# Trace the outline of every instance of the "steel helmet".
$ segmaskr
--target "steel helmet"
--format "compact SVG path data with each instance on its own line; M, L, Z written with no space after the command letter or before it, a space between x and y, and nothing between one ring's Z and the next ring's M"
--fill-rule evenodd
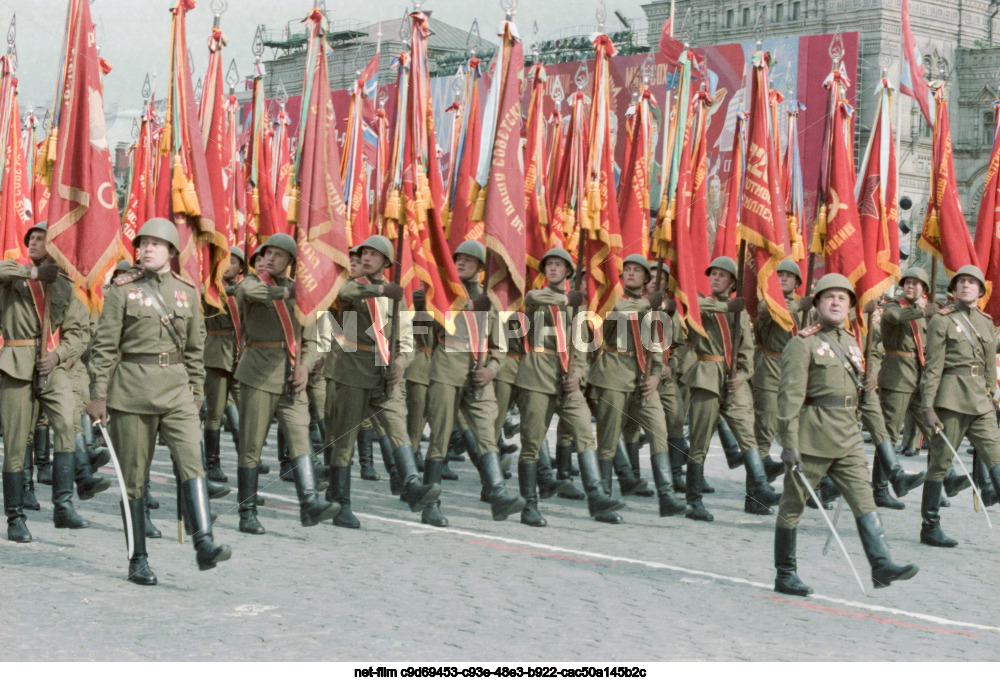
M27 230L24 237L23 242L26 247L29 241L30 234L34 231L41 231L46 234L47 230L47 221L40 221Z
M245 264L246 260L245 253L241 248L234 246L230 247L230 255L235 255L241 262Z
M719 256L713 260L705 271L705 276L709 275L712 269L720 269L730 274L734 280L738 278L738 271L736 263L733 259L727 256Z
M847 291L850 297L852 306L857 304L857 297L853 286L849 280L843 274L831 273L823 276L818 282L816 287L813 292L815 300L820 300L822 292L835 289L842 289Z
M132 241L133 247L138 250L141 237L145 236L154 237L163 240L173 247L175 251L180 252L178 231L174 223L168 219L162 218L153 218L144 223Z
M114 269L114 273L116 274L127 271L133 267L128 261L123 259L119 261L116 265Z
M909 267L903 274L900 280L900 286L908 278L916 279L918 281L923 284L924 290L925 292L929 290L930 286L930 281L926 271L919 267Z
M392 244L389 239L381 235L372 235L361 244L361 248L370 248L382 254L386 259L385 267L391 266L394 261L394 255Z
M790 259L785 259L780 262L776 269L777 272L785 272L793 274L801 285L802 281L801 271L797 263Z
M949 293L953 292L955 287L958 276L969 276L977 280L980 284L980 297L986 294L986 280L980 268L973 265L967 265L960 268L955 274L950 281L947 289Z
M568 276L572 275L575 269L575 265L568 251L562 248L556 247L548 250L539 262L539 268L544 270L545 261L550 257L562 259L568 265Z
M461 254L468 255L477 259L484 267L486 264L486 247L481 243L474 240L465 240L456 249L453 255L456 257Z
M643 268L646 274L647 280L651 277L651 270L650 265L646 258L639 254L632 254L623 259L623 271L626 264L635 264Z
M297 258L297 246L295 241L290 235L282 233L277 233L268 238L261 250L263 253L263 248L272 247L278 248L285 251L291 255L293 259Z

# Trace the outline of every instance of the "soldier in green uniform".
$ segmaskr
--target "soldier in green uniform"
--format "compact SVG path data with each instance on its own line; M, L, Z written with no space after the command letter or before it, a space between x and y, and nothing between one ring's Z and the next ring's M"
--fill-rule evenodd
M356 440L363 421L369 419L390 438L394 463L404 481L404 496L412 511L421 511L425 505L437 499L440 493L440 485L419 483L414 456L406 426L406 408L402 382L404 371L413 354L412 318L401 301L405 290L399 285L384 279L384 271L394 263L392 243L384 236L372 235L361 246L362 276L344 283L337 298L342 319L343 349L333 370L335 400L328 399L326 406L327 431L335 436L332 461L334 497L342 508L334 523L342 527L359 528L360 524L350 510L350 467ZM398 346L390 347L392 324L398 324ZM391 301L400 301L398 320L392 320Z
M235 298L235 290L238 278L245 270L245 255L241 248L230 247L230 266L223 276L226 300L222 312L203 304L206 315L205 323L207 335L205 343L205 356L206 379L205 383L206 415L204 429L204 443L206 455L208 479L217 482L228 482L228 478L221 469L220 446L221 422L230 394L238 404L238 384L233 377L239 342L236 329L241 323Z
M671 467L668 451L666 421L657 392L662 369L663 353L659 338L646 331L650 347L645 347L641 329L651 329L647 318L652 310L659 310L663 297L658 290L644 297L646 284L651 276L650 264L639 253L625 257L622 272L623 294L615 303L604 322L602 346L590 370L589 381L596 404L598 453L601 479L606 494L610 494L610 481L615 453L626 419L636 422L646 434L650 442L651 462L661 517L676 515L687 510L686 504L674 495ZM588 495L597 483L592 457L585 457L582 451L579 456L581 475ZM596 514L596 520L620 522L614 515Z
M541 528L548 523L537 510L538 497L548 498L572 486L571 479L547 479L544 485L538 485L538 455L553 415L558 413L560 422L572 432L584 475L590 513L595 519L624 507L623 503L608 497L601 488L595 443L591 428L591 413L579 385L588 370L586 354L571 346L571 339L580 339L582 324L570 317L585 303L582 291L565 291L565 281L573 272L574 264L568 252L561 248L552 248L540 261L539 268L545 276L548 286L528 292L525 298L525 314L530 334L527 354L520 363L515 382L518 392L518 405L521 416L521 452L518 462L518 477L521 495L527 500L521 516L521 523Z
M24 238L31 264L22 264L12 259L0 262L0 325L4 341L0 356L0 417L2 421L5 452L2 477L9 540L21 543L31 542L32 538L26 526L22 503L25 484L24 475L25 452L40 412L44 412L53 431L55 448L52 467L53 520L56 528L87 528L90 523L79 516L73 508L72 496L75 473L75 450L73 433L74 395L68 368L80 355L87 343L87 312L76 296L71 282L60 274L59 268L45 252L47 222L39 222L29 229ZM42 320L47 307L50 333L43 339ZM103 480L96 493L108 487L108 480Z
M432 322L426 311L425 292L422 288L413 293L414 312L413 329L415 351L414 356L404 373L406 389L407 431L419 470L424 467L420 453L421 439L427 423L426 410L426 402L427 390L430 379L431 358L434 350L435 336ZM396 495L402 492L402 481L394 467L390 472L391 492ZM383 450L383 457L388 468L390 461Z
M843 328L849 311L857 302L853 287L845 276L829 273L820 279L814 293L815 307L819 323L804 329L787 343L782 354L778 402L778 440L786 470L776 525L774 550L776 571L775 590L781 593L805 596L813 591L798 578L796 559L796 530L809 494L795 468L799 468L811 487L826 473L841 492L854 515L863 547L870 564L873 584L877 588L886 587L893 581L911 579L919 569L911 564L901 566L893 563L872 494L862 436L857 424L859 403L867 402L877 409L874 392L863 388L864 360L853 334Z
M331 518L341 509L318 498L309 437L309 417L306 393L309 372L318 359L313 325L302 329L294 313L294 281L285 274L297 256L297 245L289 235L280 233L271 236L263 246L256 264L257 272L244 278L238 291L243 307L242 317L247 341L234 376L240 384L240 445L238 471L239 530L250 535L266 533L257 518L256 500L261 449L272 420L277 414L279 428L285 435L300 507L300 519L303 526L309 527Z
M954 296L954 305L944 308L929 320L927 327L926 362L920 384L921 411L924 426L933 436L929 446L927 474L923 489L921 543L937 547L954 547L958 543L941 530L939 513L942 485L953 456L942 438L946 437L956 449L966 436L986 465L995 488L1000 490L1000 430L997 425L993 396L997 389L997 371L996 362L997 339L990 317L978 310L977 302L986 292L986 280L978 267L966 264L950 280L948 291Z
M705 273L709 280L712 296L699 298L703 327L707 335L692 333L693 349L696 359L685 372L681 380L690 390L690 450L687 474L687 501L693 508L686 516L692 520L713 521L713 516L704 506L701 492L705 461L712 434L720 417L724 418L739 443L746 472L745 512L766 515L781 496L768 485L768 470L754 439L754 421L753 400L748 381L753 372L752 337L748 317L742 313L744 302L741 297L730 298L737 280L737 264L730 258L722 256L712 261ZM739 345L736 344L735 314L739 321ZM735 362L736 374L730 379L729 370ZM730 469L738 467L739 461L729 460ZM780 470L780 463L772 462L776 475Z
M144 223L133 242L140 267L117 277L107 293L91 352L92 394L86 410L92 421L107 423L113 446L119 457L132 520L134 551L129 563L129 579L137 584L154 585L158 581L148 564L145 546L145 485L157 438L160 434L171 451L182 492L184 515L193 538L199 570L208 570L231 557L230 546L213 543L207 482L202 465L198 412L203 400L204 372L203 356L205 332L196 287L170 271L170 261L179 251L177 229L171 221L157 217Z
M473 433L479 458L478 467L485 494L490 504L493 520L501 521L524 508L525 501L521 496L508 493L500 465L495 436L497 410L493 380L505 350L497 314L479 283L479 274L486 264L486 249L480 242L464 241L453 254L457 272L466 290L469 301L466 311L454 315L454 334L437 325L438 341L433 354L427 396L427 416L431 431L425 467L425 483L438 485L457 411L462 413ZM439 501L424 507L422 522L436 526L447 526L447 520L441 512Z

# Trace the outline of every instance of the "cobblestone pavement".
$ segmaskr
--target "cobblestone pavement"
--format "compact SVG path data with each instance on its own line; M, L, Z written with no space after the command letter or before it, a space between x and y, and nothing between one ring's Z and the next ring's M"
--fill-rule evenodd
M263 537L239 534L235 500L235 450L223 433L223 462L234 492L216 503L215 539L233 547L233 558L212 571L198 572L190 540L177 544L175 488L167 450L159 446L153 466L152 491L162 504L153 517L165 538L148 542L149 561L161 584L148 589L128 583L117 486L76 508L94 524L81 531L53 529L49 487L40 486L41 512L27 512L34 543L19 546L0 538L0 576L5 589L3 661L80 661L276 661L309 660L419 661L928 660L1000 660L1000 512L991 533L967 490L942 511L944 528L961 543L956 550L935 549L919 545L919 489L909 494L905 511L881 511L895 560L918 563L921 572L911 581L874 591L854 524L842 516L839 529L869 592L863 596L837 546L821 555L827 532L818 511L806 511L799 537L799 574L817 593L809 599L782 596L773 592L773 518L742 513L744 471L730 471L716 442L708 459L707 475L718 491L705 499L716 520L710 524L658 516L655 499L627 498L624 526L606 526L588 519L585 503L554 499L541 502L548 528L528 528L513 518L493 523L487 506L479 501L478 476L469 461L451 465L462 479L444 484L443 509L452 526L442 530L427 527L389 492L386 473L380 483L353 479L353 508L363 524L359 532L326 525L301 528L293 484L278 480L273 434L265 455L273 472L261 479ZM926 466L923 456L902 461L909 473ZM651 477L644 449L644 478Z

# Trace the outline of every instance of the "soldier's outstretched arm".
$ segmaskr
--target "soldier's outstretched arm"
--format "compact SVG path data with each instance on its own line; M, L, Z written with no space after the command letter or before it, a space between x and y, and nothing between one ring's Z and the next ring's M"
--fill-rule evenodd
M14 259L0 261L0 282L7 282L30 278L31 269L31 265L27 265L19 263Z
M267 302L279 299L283 299L291 295L293 284L271 286L265 283L258 277L250 275L243 280L241 287L246 300L254 302Z

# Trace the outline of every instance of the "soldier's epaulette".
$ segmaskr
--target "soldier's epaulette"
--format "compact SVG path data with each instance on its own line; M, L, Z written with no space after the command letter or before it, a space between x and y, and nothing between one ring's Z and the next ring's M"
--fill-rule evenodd
M822 329L822 323L817 323L815 324L800 330L798 334L799 336L806 337L810 336L816 333Z
M187 285L192 288L197 290L197 285L193 282L187 278L175 272L171 272L175 279Z
M950 306L943 306L938 309L938 314L943 315L948 315L954 312L957 308Z
M143 277L143 270L139 269L131 269L114 278L113 283L118 286L121 286L132 283Z

